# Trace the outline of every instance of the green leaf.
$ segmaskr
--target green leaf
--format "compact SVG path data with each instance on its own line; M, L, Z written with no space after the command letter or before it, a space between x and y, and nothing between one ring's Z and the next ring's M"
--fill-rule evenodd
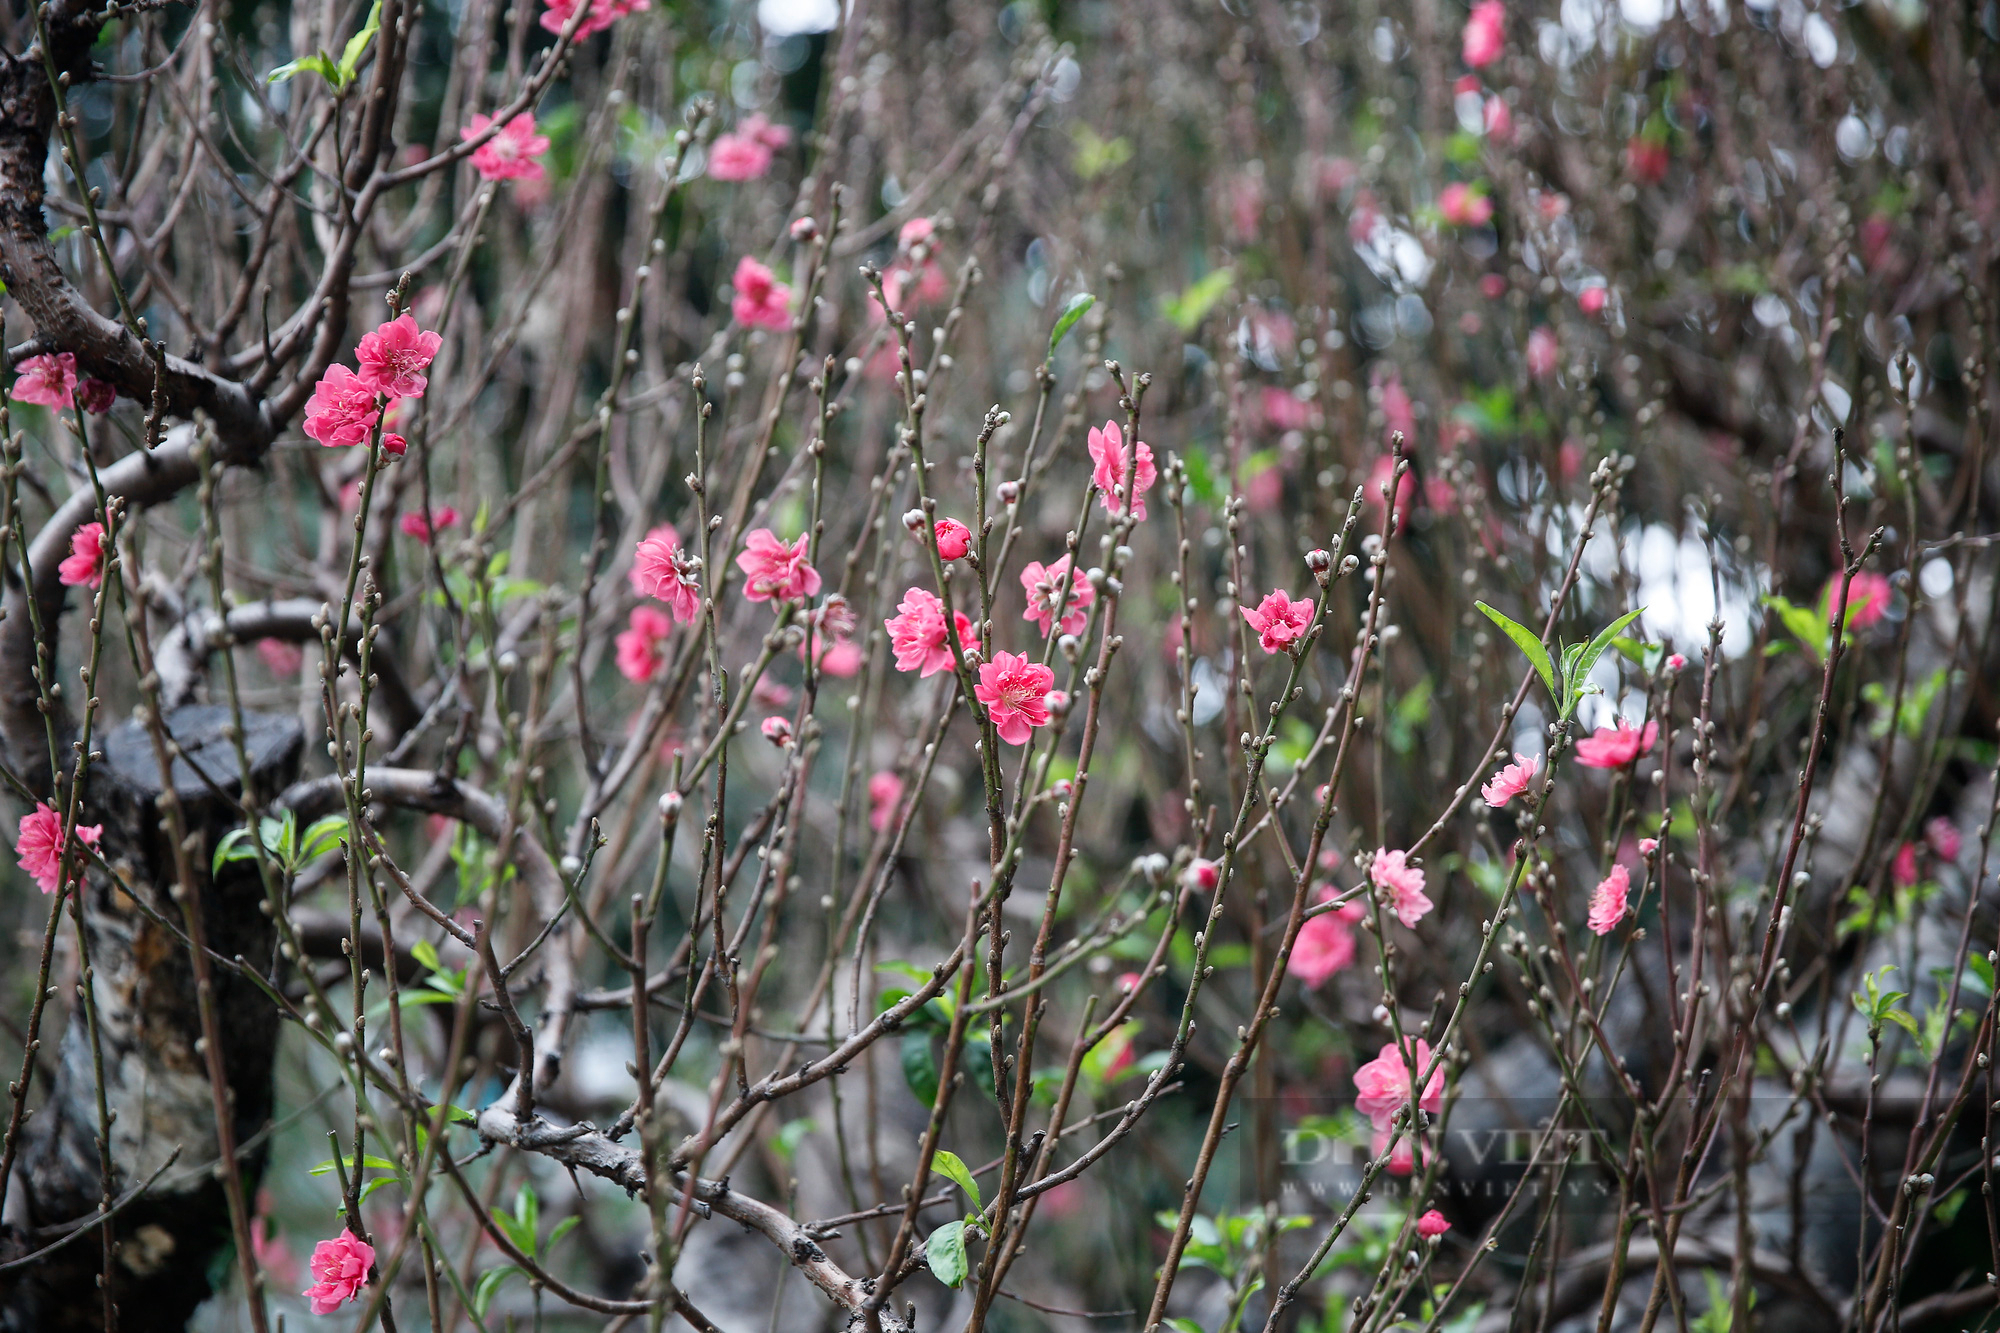
M335 847L347 830L347 820L345 815L331 815L316 821L307 828L299 839L297 861L302 864Z
M959 1185L969 1198L975 1211L983 1211L983 1204L980 1189L974 1177L961 1158L949 1150L937 1149L932 1165L937 1172Z
M1537 635L1481 600L1474 604L1507 635L1523 653L1538 672L1553 701L1560 704L1560 695L1553 663Z
M788 1122L780 1128L773 1141L773 1147L786 1162L794 1161L799 1145L816 1129L816 1122L809 1118L797 1118Z
M1076 324L1094 305L1096 297L1088 292L1079 292L1071 297L1062 308L1053 327L1049 342L1049 357L1053 357L1058 346Z
M1828 647L1826 620L1816 615L1812 609L1796 605L1780 594L1768 594L1763 603L1778 614L1783 625L1817 660L1824 660Z
M343 51L339 64L340 85L344 87L353 81L360 60L366 49L380 29L381 0L375 0L365 24L350 39Z
M430 940L420 937L411 945L411 952L418 962L428 970L435 972L441 968L441 959L434 944Z
M1206 1333L1201 1324L1192 1318L1182 1316L1168 1318L1165 1322L1177 1333Z
M267 85L284 82L302 73L309 72L318 73L327 84L337 90L341 87L338 70L331 59L323 52L317 52L311 55L296 59L274 69L267 77Z
M1597 661L1622 631L1641 615L1646 608L1640 607L1625 614L1601 630L1579 653L1567 678L1571 681L1572 705L1577 690L1588 678Z
M582 1219L579 1215L573 1215L557 1223L550 1233L546 1248L552 1250L559 1241L579 1225Z
M968 1271L965 1241L965 1221L953 1220L932 1231L926 1241L926 1261L934 1277L948 1287L957 1288L963 1283Z
M472 1303L475 1313L483 1319L500 1287L508 1277L522 1271L513 1265L506 1265L483 1273L475 1287Z
M1223 268L1211 272L1177 295L1161 297L1162 310L1184 334L1192 333L1218 301L1226 295L1234 281L1233 269Z
M248 830L244 828L230 830L219 842L213 857L211 872L212 877L219 875L223 865L234 861L255 859L255 851L247 844Z
M907 1085L920 1104L931 1107L935 1103L939 1087L939 1073L930 1033L922 1028L904 1033L900 1045L900 1063Z

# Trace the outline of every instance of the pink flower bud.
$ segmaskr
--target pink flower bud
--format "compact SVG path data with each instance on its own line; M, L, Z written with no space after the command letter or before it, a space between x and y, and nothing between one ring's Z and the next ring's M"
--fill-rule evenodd
M801 216L790 225L790 235L792 240L802 243L809 242L817 238L819 231L816 221L810 216Z
M1212 892L1219 883L1220 873L1219 863L1211 860L1198 858L1190 862L1184 874L1184 882L1190 887L1202 892Z
M788 720L777 715L765 718L760 727L763 736L773 744L782 748L791 745L793 738L793 730Z

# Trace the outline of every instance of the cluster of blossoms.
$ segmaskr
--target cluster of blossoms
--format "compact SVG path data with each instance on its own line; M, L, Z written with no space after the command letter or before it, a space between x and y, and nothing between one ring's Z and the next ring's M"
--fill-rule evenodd
M54 893L60 885L64 845L62 816L46 802L42 802L20 820L17 831L16 849L19 867L30 876L44 894ZM97 846L103 831L101 825L79 826L74 829L74 842L93 847Z
M607 29L618 20L632 13L650 10L650 0L590 0L589 10L575 31L574 40L581 41L598 32ZM568 26L577 9L578 0L546 0L547 7L539 19L540 26L550 33L559 34Z
M550 140L537 132L533 113L524 111L511 118L495 133L472 152L470 160L483 179L490 181L515 179L530 182L540 182L545 174L539 158L550 149ZM470 141L487 132L495 120L483 114L474 114L461 130L461 140Z
M1441 1112L1444 1086L1443 1061L1434 1059L1428 1042L1418 1037L1407 1051L1399 1050L1393 1042L1382 1045L1376 1058L1357 1069L1353 1077L1357 1089L1356 1110L1369 1119L1373 1132L1372 1152L1380 1153L1388 1144L1398 1113L1408 1108L1412 1100L1413 1078L1412 1067L1421 1072L1428 1067L1430 1075L1416 1101L1419 1110L1429 1116ZM1415 1129L1409 1128L1398 1138L1387 1167L1393 1175L1408 1175L1417 1160L1412 1145Z
M79 377L72 352L38 354L24 359L16 365L17 376L9 396L15 401L39 405L59 411L75 406L92 414L102 414L109 411L116 401L116 390L109 382L93 377Z
M790 326L791 287L777 281L771 269L749 256L742 256L730 282L734 290L731 308L734 319L745 327L782 330Z
M356 349L357 370L336 362L328 366L305 406L304 433L326 447L349 447L367 443L377 431L384 410L400 400L422 398L428 386L425 372L441 348L441 334L420 329L413 315L401 314L361 337ZM403 436L385 431L380 437L384 452L399 456L407 450Z
M761 114L754 114L743 121L735 131L718 135L708 153L707 174L714 180L738 182L760 178L768 172L776 154L790 143L792 136L790 129L773 123Z

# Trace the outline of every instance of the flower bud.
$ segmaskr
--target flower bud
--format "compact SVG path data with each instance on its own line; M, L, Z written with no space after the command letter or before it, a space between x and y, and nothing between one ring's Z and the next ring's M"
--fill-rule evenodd
M1001 483L997 489L997 496L1002 504L1010 507L1018 503L1020 496L1020 484L1016 481L1010 480Z
M912 508L903 515L902 521L907 530L913 533L922 533L926 526L926 516L920 508Z
M661 795L658 802L659 814L664 821L672 821L677 819L681 811L684 799L680 792L669 790Z
M1212 860L1197 858L1190 862L1183 874L1183 882L1189 887L1201 892L1213 892L1219 883L1220 871L1219 864Z
M809 242L817 238L819 231L816 221L810 216L801 216L790 225L790 236L793 241L802 243Z
M793 739L793 730L788 720L778 715L765 718L760 727L763 736L773 744L782 748L790 746Z
M1329 580L1332 564L1330 553L1323 549L1315 548L1306 554L1305 561L1309 570L1317 582L1325 586Z

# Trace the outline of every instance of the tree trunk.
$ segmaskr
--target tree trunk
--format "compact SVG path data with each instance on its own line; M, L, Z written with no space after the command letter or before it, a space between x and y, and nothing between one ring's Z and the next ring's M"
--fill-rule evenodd
M186 945L146 917L105 877L92 875L81 894L102 1038L106 1099L113 1112L114 1191L121 1195L143 1182L178 1149L173 1167L115 1218L114 1294L122 1333L180 1329L227 1271L231 1235L224 1190L214 1166L219 1154L213 1097L203 1057L193 969ZM52 1086L29 1125L0 1237L0 1262L33 1253L94 1214L100 1201L94 1063L82 1006L73 1003ZM168 728L186 756L174 761L174 782L191 836L209 948L224 958L241 957L269 977L274 971L274 932L254 865L237 861L212 882L206 872L217 840L242 821L233 799L241 786L225 708L195 705L169 713ZM91 781L89 822L103 821L102 850L161 917L179 924L171 846L157 802L163 788L151 741L142 727L128 722L109 735ZM269 1121L279 1012L255 986L217 966L214 993L245 1176L254 1181L264 1153L256 1137ZM14 1272L0 1272L0 1331L47 1333L103 1329L101 1241L93 1232ZM257 790L270 794L296 777L303 739L297 720L285 715L248 715L245 738Z

